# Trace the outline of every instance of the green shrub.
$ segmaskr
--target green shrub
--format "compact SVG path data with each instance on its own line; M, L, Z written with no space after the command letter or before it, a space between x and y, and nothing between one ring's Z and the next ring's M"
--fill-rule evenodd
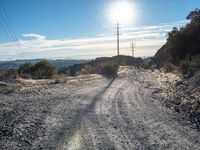
M194 73L198 71L199 69L200 71L200 57L199 55L195 55L197 56L194 56L190 59L186 59L180 63L179 67L182 73L190 76L194 75Z
M118 70L118 66L116 62L112 61L104 61L106 62L102 62L93 64L88 64L82 69L81 74L100 74L105 77L109 78L113 78L116 77Z
M51 64L47 61L45 60L39 62L34 65L30 63L26 63L20 66L18 71L21 77L26 78L30 78L30 77L34 79L48 79L53 77L57 72L56 73L56 68Z
M184 61L181 62L179 66L180 69L183 74L188 74L190 66L189 68L189 61L184 60Z
M19 74L17 70L15 69L11 69L7 71L5 75L6 77L13 78L18 78L19 76Z
M0 80L4 80L10 78L18 78L20 76L17 69L11 69L7 71L2 72L4 71L0 71Z
M163 65L164 70L167 74L167 72L172 72L177 70L177 67L171 63L167 63Z
M87 65L82 69L81 74L91 74L96 73L96 70L95 72L96 68L91 66L92 65Z
M197 56L193 56L191 61L190 64L192 71L195 72L199 70L200 70L200 55L195 55Z
M38 79L48 79L53 77L56 73L56 68L51 64L47 61L43 60L45 61L41 61L35 64L33 70L33 78Z
M28 75L32 75L34 69L34 65L29 62L25 62L27 63L21 65L18 70L18 73L22 76Z
M116 63L112 62L108 63L102 64L101 65L99 69L99 74L100 74L108 78L112 78L116 77L118 70L118 65Z
M143 63L145 64L141 64L140 67L142 67L144 69L151 69L151 65L148 63Z

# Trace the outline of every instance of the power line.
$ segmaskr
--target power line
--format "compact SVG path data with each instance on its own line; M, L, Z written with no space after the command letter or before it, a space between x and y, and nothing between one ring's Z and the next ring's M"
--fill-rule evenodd
M101 26L103 25L99 23L96 19L97 18L94 18L85 11L81 8L83 7L79 7L79 5L75 2L77 1L71 0L70 0L71 4L73 4L80 12L84 14L90 19L97 23L97 26L98 24L101 29L104 28Z
M1 21L0 19L0 25L1 25L3 30L4 30L6 35L13 46L16 51L19 58L21 59L22 57L19 51L18 50L18 49L10 36L9 33L4 25Z
M2 27L6 33L7 36L11 42L14 46L17 52L17 53L21 59L25 58L26 57L22 54L20 45L19 45L16 33L15 32L12 24L9 18L5 7L2 1L0 0L1 5L2 7L0 8L2 8L0 12L0 13L2 17L2 21L4 22L1 22Z
M87 1L87 4L92 7L89 8L93 8L97 11L95 12L99 12L97 13L102 16L102 19L103 17L106 21L106 19L105 15L102 11L101 7L99 7L100 5L97 6L97 2L96 4L95 1L90 2L92 1ZM103 6L103 1L102 4ZM105 5L104 4L104 6L105 6ZM104 17L105 17L105 18L104 18Z
M13 26L12 23L9 18L8 14L6 10L6 3L3 4L2 0L0 0L0 2L2 5L2 7L4 11L4 13L6 17L8 24L8 26L13 36L14 41L19 50L19 51L23 58L25 58L24 54L22 53L22 49L18 41L18 38Z

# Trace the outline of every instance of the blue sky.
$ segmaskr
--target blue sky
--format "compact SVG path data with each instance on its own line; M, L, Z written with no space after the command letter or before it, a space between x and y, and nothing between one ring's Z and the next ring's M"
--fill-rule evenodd
M56 59L59 58L66 58L89 59L102 56L110 56L115 55L116 51L114 22L109 18L108 11L118 0L38 0L1 0L0 7L0 60L42 58ZM184 25L188 22L184 19L190 11L200 6L200 0L120 0L125 1L134 7L134 14L133 23L126 26L122 26L121 31L121 54L130 55L130 42L136 42L136 56L152 56L165 42L167 32L170 31L173 26L179 27ZM12 23L11 27L17 36L12 39L16 42L11 42L6 35L6 31L7 26L3 16L5 17L5 10L10 21L7 24ZM13 33L9 35L13 38ZM20 51L21 55L18 54Z

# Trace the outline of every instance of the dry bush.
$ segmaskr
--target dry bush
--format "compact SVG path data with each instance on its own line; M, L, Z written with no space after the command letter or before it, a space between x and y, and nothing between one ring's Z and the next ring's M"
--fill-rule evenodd
M7 93L14 93L20 91L22 87L21 85L11 85L9 86L8 86L6 90L7 90Z
M0 91L4 93L14 93L20 91L22 87L22 85L18 84L9 84L4 82L0 82Z
M61 74L59 75L55 75L54 77L55 83L54 81L55 84L66 83L67 81L67 76L65 74Z

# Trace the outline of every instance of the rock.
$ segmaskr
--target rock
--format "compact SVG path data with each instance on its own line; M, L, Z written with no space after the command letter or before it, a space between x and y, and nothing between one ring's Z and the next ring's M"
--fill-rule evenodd
M183 81L177 81L175 84L175 86L179 86L179 85L183 84Z

